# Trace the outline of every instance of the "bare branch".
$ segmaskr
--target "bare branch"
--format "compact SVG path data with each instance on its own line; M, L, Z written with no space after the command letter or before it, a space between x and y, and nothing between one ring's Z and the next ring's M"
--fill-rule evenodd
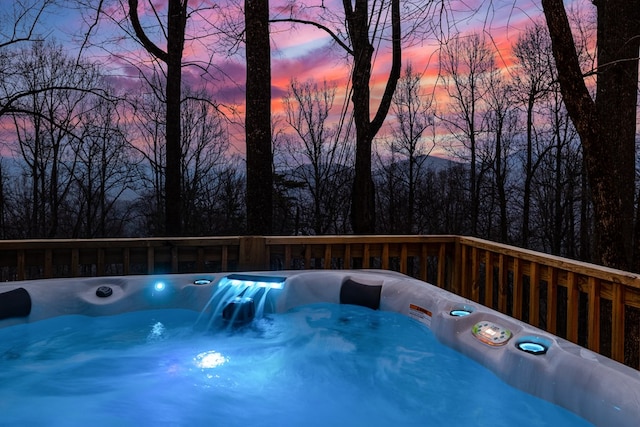
M341 47L345 50L348 54L353 55L353 50L338 37L332 30L325 26L317 22L307 20L292 18L285 18L281 19L272 19L268 21L273 23L284 22L288 22L304 24L313 26L324 31Z
M41 3L37 2L30 6L25 6L14 19L10 37L6 36L7 40L0 42L0 49L16 43L28 41L33 41L34 33L38 24L47 7L51 5L52 1L51 0L47 0ZM26 22L34 11L36 15L31 18L31 22ZM24 25L25 30L23 35L19 35L21 29ZM4 35L0 29L0 35Z
M137 10L138 4L138 0L128 0L130 20L136 35L140 42L148 52L164 62L167 62L168 58L168 54L151 41L146 34L140 22Z

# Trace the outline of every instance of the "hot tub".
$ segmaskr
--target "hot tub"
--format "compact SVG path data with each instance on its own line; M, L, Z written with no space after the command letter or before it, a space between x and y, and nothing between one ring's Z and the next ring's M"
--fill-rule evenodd
M68 315L105 316L151 309L186 309L202 313L198 321L201 325L219 322L232 326L246 324L271 313L283 313L302 305L320 303L352 304L378 310L402 313L429 329L439 341L485 366L505 382L528 393L563 407L598 426L637 426L640 418L640 372L476 303L459 297L436 287L397 273L377 270L326 271L295 271L112 277L40 280L0 284L0 328Z

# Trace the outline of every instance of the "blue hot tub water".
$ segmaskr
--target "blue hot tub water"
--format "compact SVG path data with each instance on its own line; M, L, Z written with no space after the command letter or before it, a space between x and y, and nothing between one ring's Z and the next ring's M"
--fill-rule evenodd
M68 315L0 329L0 424L4 426L255 426L445 426L462 425L485 426L582 426L591 425L567 410L508 386L483 366L440 343L426 326L404 315L351 305L319 303L302 305L278 314L270 313L236 329L217 323L212 329L204 328L196 311L176 309L145 310L100 317Z
M377 270L321 271L194 274L56 279L0 283L0 426L203 425L225 426L416 425L441 426L460 425L489 426L586 425L586 420L599 427L636 427L640 414L640 373L565 340L433 286L398 273Z

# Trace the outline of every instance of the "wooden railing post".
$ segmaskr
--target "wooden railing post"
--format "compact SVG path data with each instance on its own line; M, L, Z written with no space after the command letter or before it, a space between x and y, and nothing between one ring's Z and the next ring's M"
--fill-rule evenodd
M53 276L53 253L52 249L48 248L46 248L44 254L44 271L43 273L45 278L52 278Z
M442 288L447 289L447 285L449 285L449 290L451 283L447 284L446 274L447 260L446 248L445 244L440 244L438 252L437 282L436 285ZM424 277L423 281L427 281L427 250L426 245L422 245L422 254L421 259L424 258Z
M461 296L463 287L462 283L465 277L463 274L463 270L464 266L462 261L463 251L462 245L458 239L456 239L455 243L453 267L451 289L451 291Z
M600 290L601 292L600 280L589 276L588 281L588 347L596 352L600 352Z
M613 283L612 312L612 334L611 341L612 352L611 356L613 359L622 363L624 362L624 348L625 344L624 333L625 329L624 325L625 317L625 306L624 302L625 296L625 292L624 288L621 284Z
M268 270L269 268L268 252L265 237L255 236L245 236L239 238L239 258L238 262L239 270Z
M25 280L26 278L26 270L25 251L23 250L18 250L17 252L16 267L16 279L19 280Z
M507 313L508 307L508 272L506 256L503 254L499 254L498 263L498 310L503 313Z

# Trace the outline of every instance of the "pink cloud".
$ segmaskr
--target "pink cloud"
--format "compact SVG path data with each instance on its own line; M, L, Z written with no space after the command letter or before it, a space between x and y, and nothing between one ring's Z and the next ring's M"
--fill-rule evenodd
M344 98L350 70L350 60L325 32L311 26L299 24L290 31L291 24L274 22L271 26L272 34L272 106L274 113L281 110L281 98L286 92L292 76L302 81L313 79L319 82L323 80L338 84L337 96ZM485 30L491 34L494 42L506 64L510 64L510 48L522 29L540 15L539 5L532 0L514 1L498 7L495 2L487 9L487 2L480 0L463 1L458 0L448 4L453 9L485 8L484 12L476 15L466 14L463 18L457 17L457 28L466 29ZM207 91L216 102L239 105L244 105L246 70L242 53L230 58L218 53L211 57L215 63L208 74L202 74L202 69L189 65L182 70L184 83ZM437 75L437 56L432 56L437 48L434 41L427 40L423 46L416 45L403 50L403 68L407 61L411 61L415 72L424 72L423 84L429 87L435 86ZM112 72L108 80L117 87L130 93L143 84L139 78L139 70L125 60L114 55L107 60ZM220 22L219 2L208 0L197 1L191 0L190 7L213 7L195 15L189 22L189 31L193 33L203 30L211 22ZM377 53L372 79L374 103L381 94L389 72L391 60L389 49L383 46ZM149 61L149 55L138 45L126 38L121 30L112 23L101 29L115 40L114 34L124 37L117 47L122 54L134 61ZM219 47L212 37L205 40L194 40L185 44L185 58L208 61L213 47ZM300 10L300 3L287 1L280 5L272 5L271 16L289 17L292 6L312 20L318 9L311 8L306 11ZM139 12L147 23L156 23L147 0L141 0ZM337 0L324 0L324 4L329 10L340 11L343 5ZM114 17L123 18L126 11L116 3L109 12ZM165 1L153 1L160 14L166 14ZM241 12L228 9L224 13L232 14ZM160 37L156 44L164 46ZM241 20L241 16L231 18Z
M279 58L275 55L272 59L272 77L275 85L288 84L289 80L293 77L303 81L312 78L319 80L326 80L331 81L335 79L344 80L341 70L347 65L345 61L337 56L328 46L319 48L300 53L297 57L283 58Z

